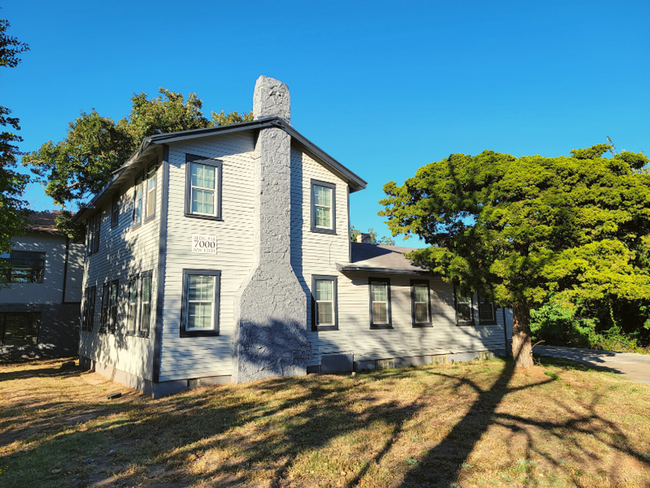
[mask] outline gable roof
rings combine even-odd
[[[309,153],[314,156],[328,169],[339,176],[349,185],[351,193],[366,188],[367,182],[351,171],[299,133],[290,124],[280,117],[261,118],[254,121],[207,128],[152,135],[144,139],[138,149],[127,162],[114,172],[112,178],[98,194],[82,209],[75,215],[75,220],[83,217],[86,212],[92,210],[98,205],[103,205],[113,193],[112,189],[119,186],[131,175],[138,170],[141,162],[154,154],[162,145],[171,143],[208,137],[236,132],[274,127],[284,130]]]
[[[417,249],[405,247],[351,242],[351,263],[337,263],[337,270],[344,272],[349,272],[360,271],[391,274],[424,275],[429,275],[433,273],[428,269],[414,264],[404,255]]]

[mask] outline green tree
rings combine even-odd
[[[205,118],[202,111],[203,101],[193,92],[186,98],[180,93],[161,88],[157,97],[149,99],[144,92],[131,97],[132,107],[129,115],[117,121],[100,115],[94,108],[90,113],[81,112],[80,117],[69,123],[66,137],[58,143],[48,141],[37,150],[23,158],[23,163],[31,165],[33,171],[46,186],[44,191],[63,209],[61,217],[57,218],[57,227],[76,238],[83,237],[83,224],[71,221],[71,214],[67,209],[83,205],[91,195],[101,190],[111,178],[112,173],[128,160],[138,148],[144,138],[155,134],[203,128],[252,120],[252,112],[240,114],[235,111],[229,114],[212,112],[212,121]]]
[[[383,187],[387,197],[381,202],[386,208],[379,214],[388,217],[388,224],[393,234],[418,234],[430,247],[412,253],[412,260],[428,267],[448,281],[457,283],[462,292],[477,291],[503,305],[511,304],[513,308],[513,350],[518,366],[532,367],[530,332],[530,311],[553,295],[555,299],[644,300],[650,297],[649,249],[650,241],[650,176],[646,170],[646,155],[623,152],[610,158],[601,157],[611,146],[602,144],[586,149],[573,150],[570,157],[547,158],[540,156],[515,157],[488,151],[475,156],[455,154],[421,168],[400,187],[391,181]]]
[[[17,164],[17,156],[22,155],[16,144],[22,142],[22,138],[13,132],[20,130],[19,119],[11,116],[11,109],[0,105],[0,124],[4,129],[0,133],[0,254],[11,251],[11,237],[21,234],[24,230],[27,204],[21,198],[30,177],[19,173],[14,170]],[[7,20],[0,20],[0,66],[10,68],[15,67],[22,61],[17,55],[30,49],[28,45],[7,34],[10,25]]]
[[[371,244],[391,245],[395,246],[395,241],[391,237],[383,236],[380,239],[375,231],[370,227],[366,233],[370,235]],[[357,237],[363,232],[359,229],[357,229],[353,226],[350,226],[349,234],[351,242],[357,242]]]

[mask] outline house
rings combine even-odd
[[[12,252],[0,255],[0,257],[8,266],[0,271],[5,275],[2,281],[8,285],[0,289],[0,360],[15,360],[23,358],[69,356],[77,354],[78,349],[80,305],[82,294],[83,266],[85,249],[83,244],[74,243],[64,234],[56,230],[54,220],[59,212],[36,212],[31,215],[26,234],[12,238]]]
[[[364,189],[367,183],[296,131],[290,123],[290,98],[287,86],[272,78],[259,77],[254,92],[254,121],[232,125],[155,135],[144,140],[136,153],[115,173],[109,184],[76,216],[88,223],[80,351],[82,365],[156,397],[192,386],[234,381],[238,383],[276,376],[304,375],[309,372],[328,372],[422,363],[453,358],[464,360],[505,350],[504,313],[490,304],[471,297],[456,297],[452,286],[406,260],[403,248],[349,242],[349,194]]]

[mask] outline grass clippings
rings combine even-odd
[[[63,361],[40,361],[0,366],[0,487],[148,486],[377,487],[570,486],[650,486],[650,388],[618,376],[564,360],[544,358],[543,365],[524,372],[515,371],[511,361],[494,360],[399,369],[389,369],[353,376],[311,375],[306,377],[273,379],[242,385],[222,385],[195,389],[155,401],[127,388],[75,367],[60,368]],[[107,396],[118,391],[123,395],[110,401]]]

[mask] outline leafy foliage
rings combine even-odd
[[[387,217],[392,233],[417,234],[429,244],[429,248],[415,251],[412,256],[415,262],[426,265],[449,281],[457,282],[463,291],[476,290],[502,304],[516,304],[523,304],[523,313],[554,295],[559,299],[575,303],[616,300],[646,300],[650,298],[649,246],[650,242],[650,177],[644,169],[648,161],[646,155],[625,152],[606,158],[601,157],[611,146],[603,144],[586,149],[573,150],[570,157],[547,158],[540,156],[515,157],[490,151],[474,156],[454,154],[443,160],[423,167],[400,187],[391,181],[383,187],[388,197],[380,202],[386,207],[380,214]]]
[[[391,245],[395,246],[395,241],[391,237],[383,236],[380,239],[375,231],[370,227],[366,233],[370,235],[371,244]],[[363,233],[360,229],[356,229],[354,226],[350,226],[349,236],[351,242],[357,242],[357,237]]]
[[[110,118],[101,116],[94,108],[90,113],[82,112],[79,117],[69,124],[66,137],[58,143],[48,141],[37,150],[23,158],[23,163],[31,165],[33,171],[46,186],[45,192],[64,208],[83,205],[91,195],[101,190],[111,178],[112,173],[128,160],[145,138],[160,133],[197,129],[252,120],[252,112],[240,114],[236,111],[228,114],[212,112],[212,121],[205,118],[202,111],[203,101],[193,92],[186,98],[180,93],[160,88],[158,96],[150,100],[144,92],[131,97],[132,107],[128,116],[116,122]],[[70,221],[71,212],[65,212],[57,221],[57,227],[73,236],[83,235],[83,225]]]
[[[8,252],[11,248],[11,238],[22,233],[25,227],[27,202],[20,199],[29,180],[29,176],[18,173],[14,169],[17,164],[17,156],[22,154],[18,148],[17,143],[22,142],[22,138],[13,132],[20,130],[19,119],[11,116],[11,109],[0,105],[0,124],[4,129],[0,133],[0,253]],[[6,20],[0,20],[0,67],[12,68],[17,66],[21,60],[18,56],[21,52],[29,51],[29,46],[6,33],[11,24]]]

